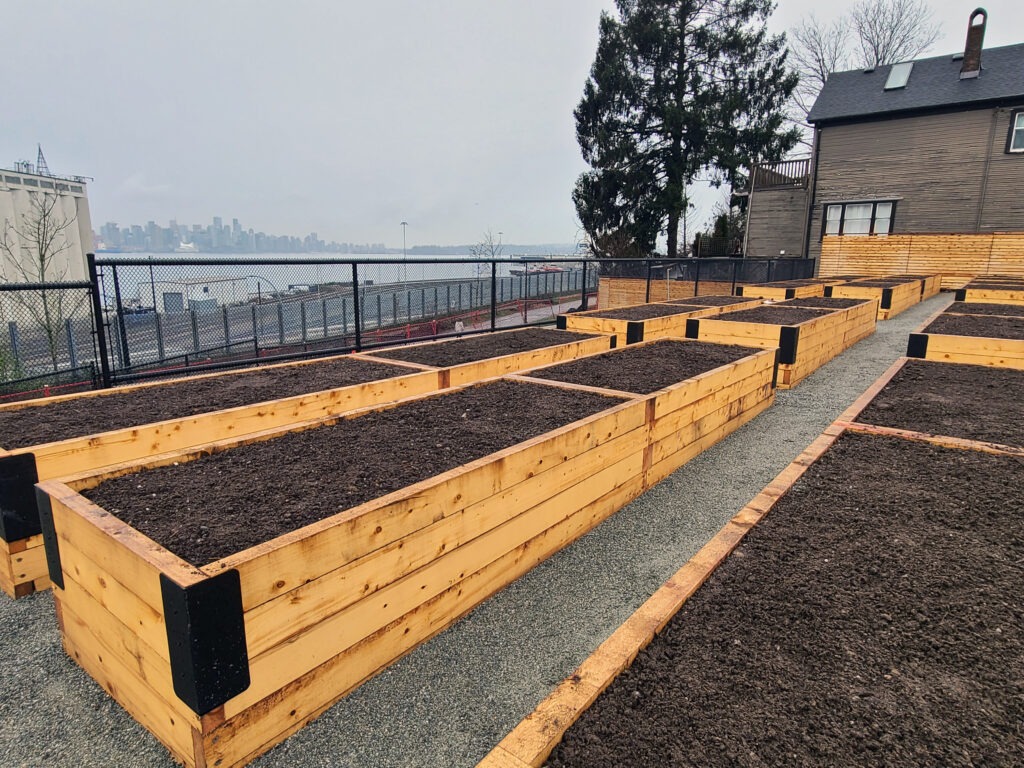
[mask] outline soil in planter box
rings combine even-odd
[[[14,449],[240,406],[409,374],[415,372],[406,368],[342,357],[312,364],[262,369],[210,378],[187,380],[172,384],[128,390],[112,394],[57,402],[38,407],[29,407],[0,412],[0,448]]]
[[[1016,339],[1024,339],[1024,317],[987,317],[967,315],[940,315],[925,329],[923,333],[977,337]]]
[[[439,367],[453,366],[517,353],[592,338],[596,334],[587,334],[544,328],[532,328],[512,332],[490,333],[445,341],[372,353],[376,357],[403,361]]]
[[[861,304],[871,299],[854,298],[806,297],[808,298],[797,298],[779,302],[774,306],[789,307],[799,307],[829,309],[844,309]]]
[[[969,289],[978,289],[1001,290],[1011,291],[1021,289],[1022,283],[1016,281],[1008,282],[998,282],[972,282],[965,286]]]
[[[853,287],[880,287],[884,288],[889,287],[894,287],[906,284],[910,281],[900,279],[898,280],[884,280],[858,281],[853,284]]]
[[[587,314],[590,317],[635,321],[639,321],[685,313],[693,310],[706,308],[698,305],[658,303],[634,306],[608,310]]]
[[[856,421],[864,423],[1015,446],[1024,446],[1024,371],[1020,370],[909,359],[903,367],[862,412]]]
[[[619,350],[554,365],[528,375],[540,378],[606,388],[640,394],[647,394],[749,356],[760,350],[740,346],[664,340],[645,345],[632,345]]]
[[[943,314],[948,315],[976,315],[997,316],[1024,317],[1024,305],[1015,305],[992,303],[954,302],[947,308]]]
[[[330,425],[222,451],[191,462],[148,470],[108,480],[83,495],[187,561],[200,566],[314,522],[617,405],[620,399],[537,384],[497,381],[338,421]]]
[[[661,303],[678,305],[685,304],[696,306],[726,306],[748,302],[752,299],[747,297],[723,296],[719,295],[703,295],[679,299],[669,300]]]
[[[764,305],[756,308],[731,312],[708,319],[713,320],[772,324],[781,325],[793,325],[829,314],[827,310],[822,310],[798,307],[783,307],[776,305]]]
[[[940,448],[904,440],[850,435],[841,439],[762,520],[650,644],[568,732],[547,763],[551,767],[754,766],[1019,766],[1024,747],[1020,726],[1024,715],[1024,507],[1016,480],[1024,470],[1024,459]]]

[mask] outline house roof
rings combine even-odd
[[[831,73],[807,117],[809,122],[817,124],[837,121],[854,120],[898,113],[911,113],[960,106],[1017,100],[1024,102],[1024,43],[986,49],[982,53],[982,71],[979,77],[960,80],[959,75],[962,62],[960,56],[948,55],[916,60],[905,88],[884,90],[892,65],[883,65],[872,71],[857,70]]]

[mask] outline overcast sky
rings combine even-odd
[[[34,156],[40,142],[52,172],[92,176],[89,193],[94,228],[105,222],[208,223],[214,215],[275,234],[303,235],[314,230],[324,239],[401,246],[401,221],[408,221],[408,244],[477,242],[488,229],[514,243],[565,243],[578,237],[570,189],[582,169],[572,117],[596,49],[599,14],[612,0],[467,0],[354,2],[350,0],[177,0],[161,3],[132,0],[9,0],[4,5],[0,168]],[[986,48],[1024,41],[1024,15],[1019,0],[990,1]],[[944,33],[932,54],[962,50],[972,4],[941,0],[932,4]],[[778,32],[795,25],[812,7],[823,20],[839,14],[849,5],[782,0],[771,23]],[[704,195],[697,206],[701,222],[710,210],[712,199]]]

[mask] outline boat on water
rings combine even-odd
[[[198,246],[194,243],[188,242],[181,242],[175,249],[175,253],[198,253],[199,251]]]
[[[510,268],[509,272],[513,275],[517,276],[553,273],[558,273],[570,271],[569,268],[555,265],[546,265],[542,266],[530,266],[523,268]]]

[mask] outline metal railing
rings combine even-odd
[[[89,282],[0,285],[0,403],[19,397],[43,396],[127,382],[290,359],[348,352],[412,341],[555,322],[557,314],[595,307],[600,277],[617,276],[643,280],[637,300],[651,299],[653,286],[663,281],[656,294],[677,297],[711,292],[732,293],[736,285],[813,276],[814,260],[721,258],[601,260],[579,257],[469,259],[465,258],[398,259],[352,258],[159,258],[88,255]]]

